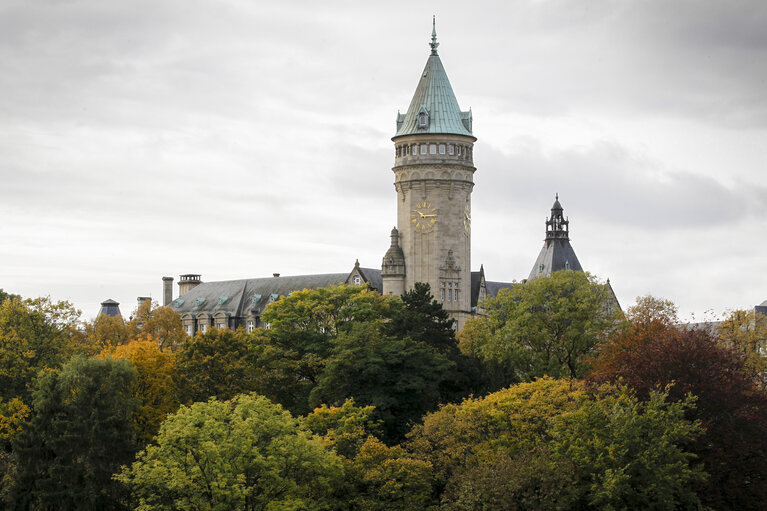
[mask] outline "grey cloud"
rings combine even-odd
[[[731,223],[759,214],[767,205],[767,190],[739,184],[730,188],[712,179],[685,171],[666,168],[662,163],[631,154],[627,149],[615,143],[600,142],[586,148],[557,151],[530,144],[508,154],[487,147],[483,148],[483,188],[494,192],[488,199],[500,204],[512,197],[515,201],[532,206],[534,201],[539,208],[541,198],[548,198],[558,191],[567,205],[577,200],[581,213],[608,223],[658,229],[702,228]]]

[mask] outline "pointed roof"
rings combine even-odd
[[[122,316],[119,307],[119,303],[112,299],[108,299],[100,303],[101,306],[98,315],[102,315],[114,317],[115,316]]]
[[[465,112],[461,111],[437,51],[439,44],[436,40],[436,30],[433,24],[432,40],[430,44],[431,52],[411,102],[405,115],[398,112],[396,137],[408,135],[433,133],[472,136],[472,115],[471,110]]]
[[[583,271],[569,240],[569,220],[564,217],[562,208],[557,195],[551,210],[551,217],[546,219],[546,239],[527,280],[531,280],[542,275],[549,275],[556,271],[568,269],[575,271]]]

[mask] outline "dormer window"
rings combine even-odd
[[[421,112],[418,116],[418,127],[421,128],[426,128],[428,124],[428,120],[427,116],[425,112]]]

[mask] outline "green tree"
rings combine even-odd
[[[439,403],[441,385],[450,377],[455,364],[425,343],[408,337],[396,338],[385,335],[379,322],[369,321],[355,324],[348,332],[343,332],[335,339],[333,351],[316,387],[311,392],[310,403],[316,406],[322,403],[337,404],[350,397],[360,404],[375,406],[375,415],[383,421],[386,440],[400,440],[408,430],[425,412],[435,409]]]
[[[280,403],[294,413],[305,414],[311,411],[309,404],[309,394],[317,384],[333,348],[332,340],[342,333],[347,332],[356,324],[390,317],[392,310],[403,306],[398,298],[385,297],[364,287],[340,285],[320,289],[297,291],[269,305],[262,315],[262,320],[270,325],[270,329],[255,333],[252,338],[258,372],[269,376],[259,388],[259,392]]]
[[[587,401],[572,414],[560,416],[555,423],[552,433],[551,449],[554,459],[566,461],[574,476],[575,498],[573,508],[584,509],[701,509],[701,503],[691,483],[703,481],[705,477],[702,467],[693,463],[695,456],[683,449],[703,432],[699,425],[685,420],[685,411],[694,407],[694,398],[688,397],[681,401],[669,404],[667,392],[651,392],[648,400],[640,402],[626,387],[618,389],[605,387],[595,399]]]
[[[210,329],[209,331],[186,339],[175,353],[174,380],[178,389],[180,402],[188,404],[197,401],[205,401],[212,396],[221,399],[229,399],[240,393],[256,390],[257,369],[252,348],[251,337],[242,330],[233,331],[226,329]]]
[[[531,383],[519,384],[481,399],[466,400],[462,405],[448,405],[424,418],[424,423],[412,431],[408,446],[414,456],[430,462],[435,469],[435,490],[444,509],[465,510],[578,509],[676,509],[699,504],[690,484],[703,476],[700,469],[690,465],[691,456],[682,448],[702,431],[683,417],[690,402],[669,404],[664,394],[654,394],[650,402],[642,403],[627,390],[605,387],[590,395],[580,382],[544,378]]]
[[[471,319],[466,336],[462,338],[462,350],[480,359],[498,379],[494,385],[501,386],[542,376],[577,378],[584,375],[586,367],[586,356],[590,354],[605,330],[613,321],[607,316],[609,293],[608,287],[587,273],[564,270],[517,285],[508,290],[501,290],[496,298],[487,299],[483,305],[488,316]]]
[[[112,474],[133,458],[136,446],[132,420],[138,405],[137,400],[131,397],[130,390],[135,378],[135,371],[128,361],[109,359],[104,360],[75,357],[58,371],[47,372],[39,378],[34,394],[30,425],[14,437],[14,447],[18,457],[18,473],[15,497],[17,509],[98,510],[124,509],[124,493],[120,485],[112,479]]]
[[[156,443],[140,453],[132,466],[123,470],[118,479],[130,488],[136,501],[136,508],[144,511],[174,509],[247,510],[323,510],[331,507],[333,489],[339,485],[343,475],[340,458],[306,430],[302,422],[262,396],[242,394],[228,401],[212,400],[182,407],[165,421],[161,427]]]
[[[407,337],[424,343],[453,362],[455,366],[450,377],[443,382],[440,389],[442,402],[452,401],[465,397],[472,392],[481,389],[481,369],[474,359],[463,355],[458,348],[458,342],[455,335],[454,322],[439,302],[435,300],[431,293],[429,284],[417,282],[412,290],[405,292],[402,296],[403,307],[393,309],[390,320],[384,324],[384,332],[388,335],[399,339]]]

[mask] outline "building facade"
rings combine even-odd
[[[350,272],[284,277],[276,274],[271,277],[204,283],[198,274],[180,275],[179,298],[173,301],[173,277],[163,277],[163,302],[179,313],[188,334],[213,328],[269,328],[259,317],[268,304],[297,290],[341,284],[366,285],[385,295],[400,295],[413,288],[418,281],[428,283],[435,297],[455,321],[456,329],[462,328],[468,318],[478,313],[481,301],[516,283],[486,281],[483,266],[477,271],[471,272],[471,196],[474,185],[473,151],[476,140],[472,133],[472,111],[461,111],[439,56],[436,31],[433,27],[428,58],[407,111],[397,115],[394,142],[394,199],[397,203],[397,218],[380,268],[362,268],[357,261]],[[565,219],[557,196],[546,224],[546,240],[528,279],[565,269],[583,271],[569,241],[569,220]]]

